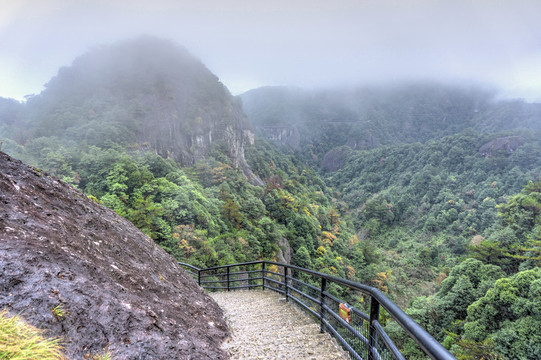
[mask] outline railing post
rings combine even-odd
[[[229,266],[226,268],[227,272],[227,291],[230,291],[230,268]]]
[[[198,285],[201,286],[201,270],[199,270],[197,271],[198,281]]]
[[[378,338],[376,330],[373,324],[375,320],[379,322],[380,305],[376,298],[372,296],[371,298],[370,313],[369,336],[369,347],[370,345],[368,356],[368,360],[374,360],[373,350],[377,350]]]
[[[251,275],[249,272],[247,275],[247,280],[248,290],[251,290]],[[251,271],[249,266],[247,266],[247,270],[245,271]]]
[[[284,265],[284,283],[285,289],[284,287],[285,293],[286,302],[290,301],[289,300],[289,296],[288,279],[288,267]]]
[[[321,279],[320,301],[320,332],[323,333],[325,332],[325,326],[324,321],[325,311],[324,307],[325,303],[325,293],[327,289],[327,279],[323,277]]]
[[[265,264],[266,263],[262,262],[262,290],[266,289],[265,288]]]

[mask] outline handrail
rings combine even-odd
[[[363,359],[359,351],[370,360],[380,359],[382,352],[395,359],[403,359],[397,348],[385,332],[380,324],[380,307],[384,308],[387,312],[408,334],[430,358],[438,360],[457,360],[452,354],[395,304],[376,288],[342,278],[288,264],[262,260],[256,261],[225,265],[202,269],[180,262],[178,263],[191,269],[190,274],[197,278],[198,284],[209,290],[229,291],[233,289],[252,288],[258,287],[275,291],[285,295],[287,302],[291,298],[302,308],[320,320],[321,332],[328,331],[346,348],[355,359]],[[331,282],[360,292],[365,295],[370,296],[370,314],[365,314],[353,307],[351,323],[341,318],[334,309],[338,307],[340,300],[327,292],[328,286]],[[307,274],[320,280],[320,288],[306,283],[294,277],[291,270]],[[230,272],[231,267],[257,267],[259,264],[262,269],[256,270]],[[283,267],[283,275],[271,270],[266,265]],[[216,281],[201,282],[201,277],[211,278],[216,277]],[[317,297],[304,293],[303,288],[307,291],[318,292]],[[224,286],[206,286],[207,283],[221,284]],[[368,334],[361,332],[368,326]],[[327,302],[332,302],[334,306],[328,306]],[[233,282],[241,285],[232,286]],[[245,278],[238,278],[244,274]]]

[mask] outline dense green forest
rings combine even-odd
[[[540,317],[536,311],[507,310],[506,306],[529,306],[541,300],[535,289],[540,263],[540,212],[539,182],[541,178],[541,106],[517,100],[497,100],[493,92],[479,88],[420,83],[392,87],[310,91],[293,88],[261,88],[242,95],[245,109],[257,130],[285,152],[295,155],[319,171],[333,191],[333,195],[347,206],[346,214],[360,243],[369,243],[377,255],[369,258],[381,269],[379,287],[385,291],[461,359],[500,358],[537,358],[541,352]],[[411,343],[400,343],[409,358],[423,357]],[[387,329],[400,340],[398,327],[390,321]],[[500,303],[498,298],[509,290],[509,302]]]
[[[173,161],[152,153],[135,149],[127,150],[117,145],[106,148],[94,146],[81,147],[76,145],[71,147],[60,140],[38,138],[19,148],[18,153],[24,161],[47,171],[84,190],[86,194],[128,219],[178,259],[203,267],[261,259],[261,258],[292,262],[309,267],[316,266],[323,271],[358,280],[371,281],[355,277],[352,260],[357,265],[364,265],[363,250],[355,240],[355,234],[341,216],[335,199],[328,196],[329,190],[318,175],[291,156],[285,156],[263,141],[248,149],[247,157],[254,170],[267,180],[265,186],[250,185],[239,170],[233,167],[229,158],[218,148],[213,151],[213,156],[190,167],[181,168]]]
[[[161,40],[145,38],[94,49],[59,71],[43,92],[22,103],[0,98],[0,149],[83,190],[86,195],[128,219],[177,259],[201,267],[261,259],[283,261],[379,287],[461,359],[500,358],[535,358],[541,355],[541,130],[541,105],[496,99],[492,90],[422,83],[383,88],[363,88],[307,92],[300,89],[264,88],[244,94],[240,99],[232,97],[216,77],[183,49]],[[386,326],[410,359],[421,357],[417,349],[403,338],[392,320]],[[262,136],[253,138],[251,123]]]

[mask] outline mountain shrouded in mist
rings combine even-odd
[[[283,151],[323,171],[326,182],[347,209],[347,218],[354,227],[359,243],[375,247],[364,247],[363,255],[370,265],[361,270],[365,272],[377,263],[380,270],[372,280],[400,304],[408,307],[407,312],[430,332],[460,359],[493,358],[536,358],[539,353],[541,316],[531,304],[541,301],[539,287],[541,236],[541,105],[517,100],[500,100],[491,92],[481,88],[430,83],[406,83],[399,86],[308,91],[297,88],[268,87],[250,91],[242,95],[245,110],[258,133],[281,147]],[[386,326],[406,358],[419,359],[423,357],[392,322]]]
[[[517,129],[540,129],[541,105],[517,100],[497,100],[493,91],[479,86],[455,85],[431,82],[407,82],[388,86],[364,86],[345,88],[311,90],[283,87],[265,87],[249,91],[241,95],[244,108],[252,124],[259,133],[275,143],[296,151],[313,165],[320,166],[327,170],[335,170],[343,165],[343,155],[349,150],[365,150],[387,145],[423,142],[458,133],[469,128],[485,133]]]
[[[207,68],[184,49],[168,41],[150,37],[142,37],[137,39],[95,48],[75,60],[71,66],[61,68],[56,76],[46,84],[46,89],[40,94],[28,100],[26,106],[30,115],[27,122],[32,131],[31,137],[52,136],[63,137],[88,144],[102,146],[110,141],[150,150],[185,165],[190,165],[208,156],[214,144],[225,143],[235,166],[245,166],[244,153],[245,144],[253,141],[249,124],[238,102]]]

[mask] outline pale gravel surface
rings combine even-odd
[[[292,303],[287,303],[284,297],[272,291],[251,290],[224,292],[210,294],[223,310],[232,333],[232,339],[221,347],[229,353],[232,359],[280,359],[345,360],[350,358],[328,333],[321,334],[319,325],[312,320]]]

